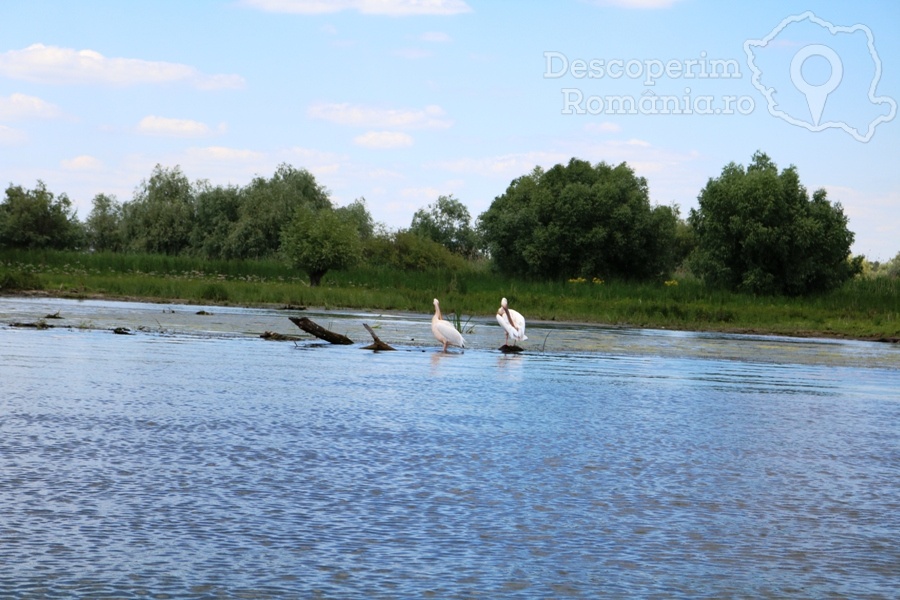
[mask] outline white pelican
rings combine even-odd
[[[508,308],[508,303],[506,298],[502,298],[501,302],[501,306],[498,310],[496,317],[498,323],[502,326],[506,333],[506,344],[508,344],[510,337],[513,339],[514,346],[516,341],[523,341],[528,339],[525,333],[525,319],[519,312]]]
[[[442,315],[439,306],[439,301],[435,298],[433,302],[435,310],[432,320],[431,326],[433,334],[438,341],[442,343],[443,347],[443,352],[446,352],[448,345],[458,346],[465,349],[465,340],[458,330],[448,321],[442,319]]]

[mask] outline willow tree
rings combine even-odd
[[[133,199],[123,205],[122,210],[126,242],[133,251],[174,255],[189,250],[194,219],[194,205],[195,191],[187,177],[178,166],[170,169],[157,164],[149,179],[142,181],[135,192]]]
[[[281,242],[282,229],[291,222],[297,210],[307,207],[315,210],[332,207],[326,191],[309,171],[295,168],[287,164],[280,164],[271,178],[256,177],[246,186],[240,190],[240,203],[237,217],[223,246],[223,253],[229,258],[259,258],[277,255]]]
[[[354,265],[360,260],[362,252],[362,244],[357,224],[332,208],[315,209],[307,206],[298,208],[291,221],[281,232],[281,253],[293,266],[306,272],[310,280],[310,285],[314,287],[319,285],[324,275],[330,270],[347,268]]]
[[[40,179],[33,190],[11,185],[6,189],[4,201],[0,202],[0,248],[41,249],[45,248],[62,249],[70,249],[79,247],[83,240],[83,227],[77,218],[77,214],[66,194],[54,195]]]
[[[85,230],[88,244],[94,251],[121,251],[123,246],[122,218],[122,207],[114,195],[101,194],[96,195],[92,201],[92,209],[85,223]]]

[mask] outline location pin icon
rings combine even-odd
[[[791,79],[797,89],[806,96],[807,102],[814,125],[818,126],[828,95],[835,90],[842,80],[843,70],[842,62],[837,54],[829,47],[818,44],[813,44],[806,46],[796,53],[791,63]],[[802,72],[802,66],[805,61],[812,56],[821,56],[829,62],[831,67],[831,74],[828,80],[822,85],[811,85],[804,78]]]

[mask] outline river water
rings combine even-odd
[[[524,354],[501,354],[502,330],[490,319],[472,319],[466,328],[470,349],[443,354],[430,334],[430,315],[274,310],[0,297],[0,598],[893,598],[900,582],[900,346],[878,343],[621,329],[569,324],[530,324]],[[351,346],[330,346],[304,335],[300,341],[272,342],[258,337],[265,331],[300,334],[288,315],[304,315],[359,342]],[[373,353],[363,322],[400,351]],[[59,313],[52,329],[17,327]],[[113,327],[128,327],[133,335],[114,335]]]

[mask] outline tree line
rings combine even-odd
[[[181,169],[156,166],[148,179],[141,182],[131,199],[121,204],[115,196],[98,194],[85,221],[81,223],[66,194],[53,195],[40,180],[32,190],[10,184],[0,205],[0,248],[35,249],[41,248],[192,255],[210,259],[257,259],[279,257],[308,274],[311,285],[318,285],[329,270],[346,268],[360,263],[399,269],[461,269],[471,260],[485,261],[502,274],[531,278],[615,278],[639,281],[668,279],[676,269],[687,270],[710,285],[757,294],[801,295],[834,289],[861,272],[867,263],[849,252],[854,238],[840,204],[831,202],[822,188],[809,195],[793,166],[780,170],[766,154],[757,151],[748,166],[730,163],[700,191],[697,207],[683,220],[677,206],[651,206],[648,183],[624,163],[615,166],[576,159],[517,177],[474,222],[465,205],[450,194],[415,212],[409,228],[392,231],[374,222],[362,197],[343,207],[334,207],[325,188],[306,170],[282,163],[270,178],[258,176],[245,186],[214,186],[203,180],[191,183]]]

